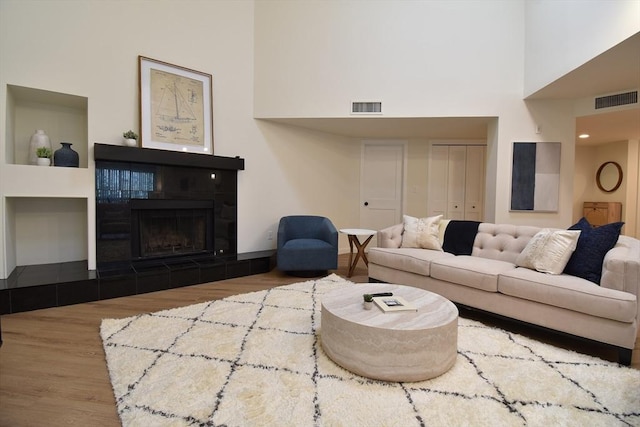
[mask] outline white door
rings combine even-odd
[[[362,148],[360,202],[360,228],[379,230],[402,222],[403,193],[405,154],[407,150],[407,141],[362,141]],[[375,247],[375,241],[370,245]]]

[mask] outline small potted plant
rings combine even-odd
[[[125,145],[132,146],[137,146],[138,134],[131,130],[124,132],[123,135]]]
[[[46,147],[40,147],[36,149],[37,161],[37,165],[42,166],[50,166],[51,162],[51,159],[52,151],[50,148]]]
[[[364,302],[363,303],[364,307],[366,310],[370,310],[373,306],[373,296],[370,294],[363,294],[363,298]]]

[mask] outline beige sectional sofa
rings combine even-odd
[[[550,274],[517,266],[516,261],[529,242],[542,228],[501,224],[479,223],[470,255],[457,255],[441,250],[402,247],[404,224],[398,224],[378,232],[378,247],[369,249],[369,281],[410,285],[437,293],[456,303],[581,337],[616,346],[619,351],[620,363],[629,364],[637,336],[640,313],[640,240],[621,235],[615,245],[604,258],[600,284],[568,274]]]

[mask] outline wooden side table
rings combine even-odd
[[[347,277],[351,277],[359,259],[362,258],[366,265],[368,266],[368,259],[364,250],[371,240],[373,236],[377,234],[377,230],[365,229],[339,229],[340,232],[348,235],[350,250],[349,265],[349,269]],[[361,243],[357,236],[368,236],[365,241]],[[357,251],[354,259],[354,245]]]

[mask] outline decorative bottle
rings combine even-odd
[[[65,167],[79,167],[79,157],[78,153],[71,148],[72,143],[65,142],[61,142],[62,147],[54,152],[54,166]]]
[[[29,164],[36,165],[38,162],[38,158],[36,152],[38,148],[43,147],[52,148],[49,136],[42,130],[36,130],[34,134],[32,135],[30,140],[29,157]]]

